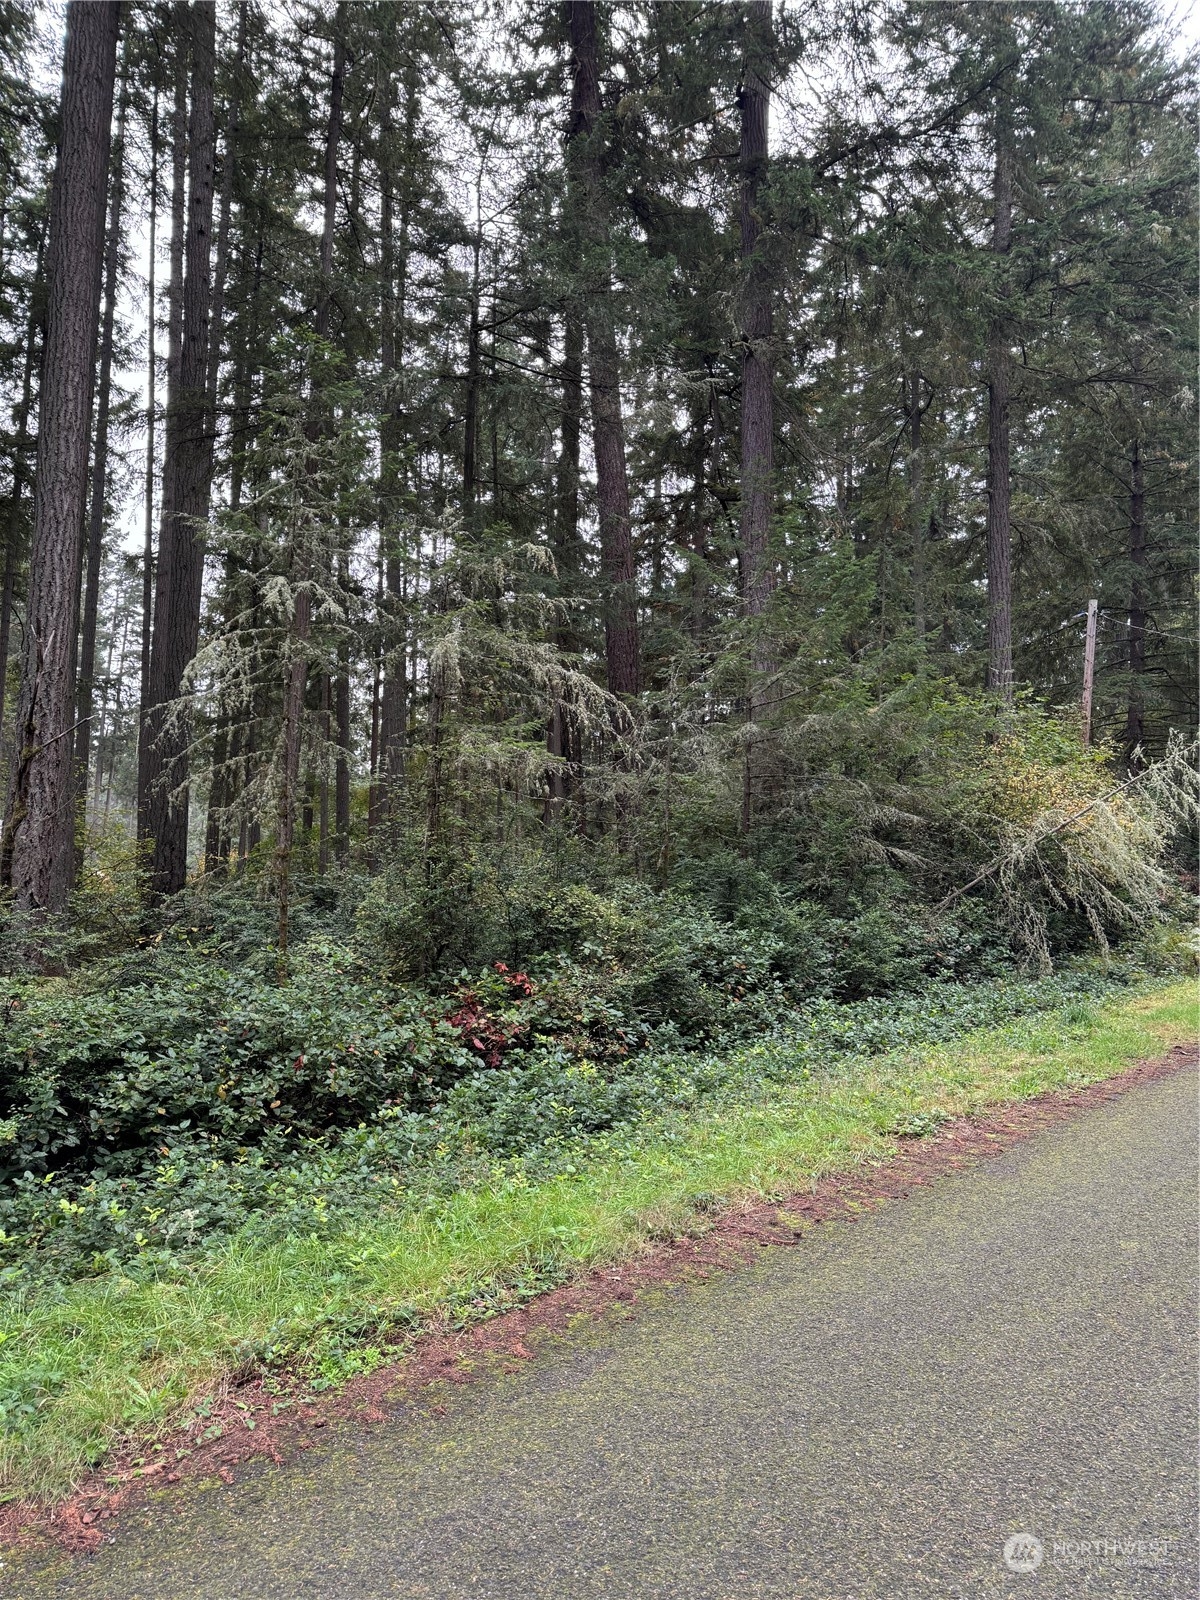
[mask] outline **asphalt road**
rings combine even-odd
[[[1195,1600],[1197,1078],[1188,1070],[1096,1106],[979,1167],[747,1268],[662,1297],[630,1321],[569,1336],[519,1375],[457,1391],[440,1419],[414,1412],[372,1432],[345,1431],[299,1465],[244,1474],[236,1488],[184,1494],[124,1519],[117,1541],[93,1558],[51,1571],[0,1570],[0,1591],[23,1600],[463,1600],[1000,1600],[1005,1597]]]

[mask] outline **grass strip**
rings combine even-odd
[[[845,1063],[829,1076],[785,1081],[751,1103],[704,1107],[687,1118],[647,1126],[612,1146],[598,1140],[576,1170],[534,1183],[517,1170],[503,1180],[419,1203],[332,1238],[291,1238],[273,1245],[233,1238],[180,1275],[142,1283],[115,1273],[7,1304],[0,1324],[0,1482],[5,1497],[60,1495],[124,1435],[153,1431],[247,1362],[303,1362],[325,1384],[383,1359],[389,1340],[442,1314],[470,1321],[575,1272],[632,1255],[651,1237],[694,1227],[699,1210],[740,1195],[779,1196],[802,1189],[819,1177],[893,1152],[897,1133],[933,1130],[942,1119],[1104,1079],[1197,1033],[1197,995],[1191,983],[1158,988],[1095,1006],[1081,1005],[961,1036],[949,1044]],[[787,1049],[777,1040],[742,1052],[751,1071],[755,1052]]]

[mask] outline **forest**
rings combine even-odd
[[[637,1132],[857,1059],[1045,1012],[1077,1019],[1102,995],[1188,970],[1196,811],[1196,60],[1148,0],[1001,4],[972,0],[472,0],[0,2],[0,730],[5,803],[0,848],[0,1286],[26,1309],[76,1281],[169,1282],[225,1241],[342,1237],[361,1213],[512,1174],[561,1176]],[[0,1362],[0,1465],[22,1456],[66,1385],[67,1357]],[[56,1447],[72,1470],[131,1420],[128,1398]],[[324,1375],[353,1369],[352,1336],[324,1332]]]

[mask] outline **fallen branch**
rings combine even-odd
[[[1032,842],[1034,846],[1071,826],[1094,809],[1141,782],[1154,771],[1155,767],[1148,767],[1140,773],[1106,793],[1095,798],[1073,815],[1038,835]],[[1012,858],[1013,852],[1009,850],[1002,853],[966,884],[948,894],[934,909],[935,916],[944,911],[948,906],[985,880]]]

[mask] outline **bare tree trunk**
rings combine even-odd
[[[42,331],[35,296],[27,324],[21,395],[16,418],[12,487],[8,510],[3,578],[0,590],[0,729],[2,731],[6,706],[13,595],[21,542],[21,509],[25,489],[29,476],[29,421],[32,410],[32,381],[39,335]],[[44,233],[38,244],[36,278],[41,279],[44,243]]]
[[[1129,511],[1129,557],[1131,568],[1128,632],[1129,682],[1125,742],[1128,759],[1135,760],[1145,741],[1145,708],[1144,679],[1146,668],[1146,580],[1147,552],[1144,472],[1140,439],[1135,438],[1132,448]]]
[[[381,553],[377,566],[376,603],[375,609],[377,635],[373,642],[368,759],[369,788],[368,799],[368,838],[371,843],[369,854],[372,870],[375,864],[374,843],[380,826],[383,798],[382,787],[379,781],[380,733],[383,674],[384,630],[383,626],[384,590],[383,558]]]
[[[332,688],[333,734],[335,745],[333,847],[334,860],[343,864],[349,860],[351,836],[351,751],[352,747],[351,700],[351,643],[347,629],[343,629],[337,648],[337,665]],[[352,235],[358,233],[361,206],[361,171],[363,155],[363,139],[355,139],[348,222]],[[343,595],[349,593],[350,581],[349,531],[344,529],[336,557],[339,589]]]
[[[462,503],[464,525],[470,529],[475,520],[478,442],[478,418],[481,381],[480,282],[482,238],[478,215],[473,244],[473,262],[468,323],[468,349],[464,427]],[[480,202],[480,185],[476,185],[477,209]]]
[[[581,564],[579,544],[579,503],[584,325],[577,304],[571,299],[565,309],[560,411],[560,446],[555,488],[554,544],[560,594],[570,599],[576,587]],[[547,731],[547,753],[561,763],[568,761],[570,748],[569,713],[559,699],[552,706]],[[564,767],[560,767],[550,775],[544,819],[548,823],[561,808],[569,789]],[[572,629],[561,621],[556,627],[556,643],[561,650],[571,649],[575,643]]]
[[[205,842],[205,872],[226,873],[235,849],[228,818],[239,791],[248,781],[246,730],[224,723],[218,728],[215,738]],[[257,348],[264,240],[261,213],[254,249],[248,325],[242,325],[239,347],[233,364],[232,387],[233,401],[230,445],[229,510],[235,515],[241,509],[245,480],[247,435],[249,431],[251,395],[250,352]],[[235,561],[227,554],[224,574],[226,605],[236,605],[240,574]],[[238,863],[244,863],[246,852],[246,826],[244,818],[239,826]],[[253,694],[246,714],[253,716]],[[210,382],[210,397],[215,392]]]
[[[12,609],[17,561],[17,541],[19,534],[18,497],[15,492],[10,503],[9,523],[9,535],[5,547],[3,575],[0,585],[0,733],[2,733],[7,697],[7,681],[10,650]]]
[[[105,686],[105,707],[107,716],[107,693],[111,682],[113,697],[113,721],[108,740],[108,755],[104,783],[104,799],[102,826],[107,826],[111,805],[113,780],[116,764],[117,748],[116,731],[123,708],[123,670],[118,672],[114,684],[111,678],[111,648],[108,670],[108,680]],[[123,669],[132,614],[129,608],[125,606],[122,621],[122,631],[119,657]],[[115,638],[117,616],[123,605],[119,594],[114,605],[113,624],[113,637]],[[97,796],[99,791],[102,763],[98,749],[96,767]]]
[[[920,375],[914,373],[909,380],[909,411],[910,433],[909,468],[910,518],[912,545],[912,596],[914,629],[917,639],[923,641],[926,633],[925,510],[923,497],[921,424],[922,418]]]
[[[986,565],[988,597],[987,640],[987,686],[1011,704],[1014,690],[1012,643],[1012,562],[1010,508],[1010,458],[1009,415],[1012,367],[1007,320],[1000,315],[994,320],[988,340],[988,436]],[[997,91],[993,209],[992,253],[1005,257],[1011,248],[1014,180],[1011,141],[1011,114],[1005,86]]]
[[[77,682],[75,752],[77,809],[80,824],[85,818],[92,730],[94,671],[106,497],[113,347],[123,201],[125,124],[128,99],[128,37],[123,54],[116,134],[112,154],[111,196],[104,269],[104,293],[87,545],[81,643]],[[77,870],[82,864],[82,839],[77,840]]]
[[[320,254],[321,291],[317,309],[316,332],[323,341],[329,339],[333,296],[333,255],[337,200],[338,149],[342,132],[344,88],[347,59],[345,45],[347,6],[342,2],[336,8],[334,24],[334,52],[325,148],[323,224]],[[301,732],[299,719],[303,712],[305,661],[293,662],[289,682],[285,726],[285,796],[290,794],[290,816],[281,811],[277,856],[280,866],[280,961],[286,969],[287,929],[288,861],[290,857]],[[320,795],[320,828],[318,868],[324,873],[328,860],[328,786],[322,777]],[[306,642],[310,631],[311,605],[307,592],[297,594],[295,620],[297,641]],[[320,701],[320,732],[327,742],[329,729],[329,680],[327,674],[322,679]],[[312,799],[305,806],[305,831],[312,831]]]
[[[350,760],[351,727],[350,652],[348,640],[343,640],[338,646],[338,669],[334,684],[334,727],[337,746],[334,793],[334,834],[333,847],[335,860],[343,864],[349,859],[351,814]],[[348,559],[344,553],[339,556],[341,585],[344,593],[349,583]]]
[[[770,271],[761,249],[765,180],[767,175],[770,96],[769,67],[773,40],[771,0],[752,0],[748,8],[746,51],[740,95],[740,232],[743,281],[741,348],[741,495],[740,518],[743,600],[747,616],[761,615],[775,586],[775,571],[769,548],[771,519],[774,428],[773,401],[773,313]]]
[[[215,0],[196,0],[192,10],[191,100],[188,127],[188,185],[183,310],[177,405],[168,417],[167,455],[164,463],[163,510],[155,599],[147,722],[146,833],[153,842],[150,882],[156,893],[177,893],[186,880],[188,835],[188,719],[168,712],[182,690],[184,673],[197,648],[204,559],[204,531],[211,487],[213,436],[207,393],[208,339],[219,335],[209,325],[215,131],[214,100]]]
[[[705,637],[709,626],[707,573],[709,560],[708,533],[705,516],[707,501],[706,482],[708,459],[707,419],[712,402],[711,395],[705,395],[704,399],[697,403],[692,420],[692,490],[689,507],[680,511],[680,542],[691,547],[693,559],[689,562],[687,624],[694,645],[699,646]]]
[[[752,620],[762,616],[777,582],[770,544],[773,497],[773,311],[770,272],[762,251],[763,211],[769,155],[770,65],[773,43],[772,0],[752,0],[746,12],[745,53],[740,99],[740,244],[743,275],[741,346],[741,432],[740,571],[744,612]],[[742,831],[750,830],[759,778],[757,742],[752,728],[748,733],[743,770]],[[774,667],[760,639],[752,645],[752,680],[748,704],[751,725],[760,722],[766,704],[761,681]]]
[[[217,238],[214,264],[211,306],[211,334],[207,356],[206,389],[210,414],[215,418],[217,405],[225,290],[228,264],[229,238],[234,183],[238,162],[238,143],[242,79],[245,56],[248,6],[246,0],[239,0],[234,69],[227,112]]]
[[[338,150],[342,127],[346,55],[345,40],[347,7],[343,0],[336,8],[334,26],[334,51],[324,157],[323,222],[320,252],[321,289],[316,318],[316,332],[321,339],[328,339],[330,326],[333,288],[333,248],[336,219],[337,195]]]
[[[320,339],[329,339],[334,279],[333,258],[337,203],[338,152],[342,133],[344,89],[347,61],[345,42],[347,27],[347,7],[344,1],[336,7],[334,23],[334,54],[330,91],[330,105],[325,148],[323,225],[320,256],[321,296],[317,312],[317,331]],[[329,787],[325,764],[325,751],[329,746],[331,688],[330,675],[324,673],[320,684],[320,732],[323,746],[320,779],[320,822],[318,869],[322,874],[327,870],[329,850]],[[339,743],[338,772],[347,758],[346,747]],[[349,817],[347,764],[346,805],[346,839],[348,844]],[[346,682],[347,703],[349,686]]]
[[[184,251],[186,220],[188,77],[191,49],[190,15],[187,0],[175,0],[172,7],[173,69],[173,99],[170,128],[171,150],[170,233],[168,256],[166,389],[160,519],[167,518],[168,471],[177,451],[184,286]],[[155,609],[159,563],[154,559],[153,540],[154,431],[155,427],[154,393],[156,376],[151,348],[149,383],[150,397],[143,580],[142,680],[139,727],[137,809],[138,839],[143,842],[151,837],[150,786],[159,759],[152,746],[156,730],[151,704]],[[151,293],[149,343],[154,346],[156,307]],[[153,286],[153,261],[150,275]]]
[[[602,569],[606,596],[605,619],[607,685],[614,694],[634,695],[639,691],[640,673],[636,581],[631,532],[631,516],[619,379],[619,363],[611,299],[611,273],[606,265],[586,292],[585,313]],[[582,181],[583,227],[591,252],[599,257],[607,248],[607,210],[604,197],[599,125],[601,118],[598,41],[594,0],[576,0],[568,7],[573,83],[569,144]]]
[[[318,839],[318,872],[323,874],[328,870],[329,858],[329,785],[326,777],[322,775],[319,792]],[[321,677],[320,724],[321,737],[325,747],[329,745],[331,726],[331,676],[326,673]]]
[[[75,861],[72,713],[80,567],[88,459],[88,432],[104,242],[105,202],[120,7],[73,2],[68,6],[60,110],[60,134],[51,204],[47,283],[48,297],[43,381],[40,399],[34,525],[22,683],[0,861],[0,880],[23,909],[65,912]]]
[[[211,426],[215,434],[218,405],[225,286],[228,268],[229,238],[234,184],[238,161],[238,130],[247,23],[247,0],[239,0],[234,69],[227,108],[211,304],[211,334],[208,344],[205,388]],[[230,841],[224,817],[231,793],[232,742],[228,716],[223,713],[215,734],[205,837],[204,872],[223,874],[229,865]],[[226,605],[235,580],[228,557],[226,565]],[[241,484],[231,486],[231,510],[237,510]]]
[[[440,834],[442,810],[444,762],[442,744],[443,720],[445,712],[445,701],[442,669],[431,662],[429,668],[430,694],[429,726],[428,785],[425,851],[425,868],[427,877],[432,871],[433,852]]]
[[[139,729],[138,750],[139,776],[142,768],[146,738],[145,723],[149,692],[154,570],[154,503],[156,412],[156,295],[155,290],[159,139],[159,117],[158,90],[156,85],[152,109],[147,319],[147,403],[146,416],[147,436],[144,499],[140,670],[139,681]],[[138,832],[142,831],[142,783],[138,776]]]
[[[100,706],[95,729],[95,767],[92,788],[93,814],[98,811],[102,784],[103,754],[103,738],[107,720],[108,704],[117,631],[120,618],[122,598],[119,591],[114,600],[112,617],[110,625],[104,678],[101,688]],[[128,611],[125,617],[126,633],[128,626]],[[124,639],[121,646],[123,655]]]
[[[488,384],[494,397],[497,393],[497,342],[499,325],[498,293],[500,269],[499,265],[500,247],[498,237],[492,240],[491,307]],[[491,479],[491,496],[490,509],[493,522],[498,523],[503,520],[499,442],[499,408],[494,401],[490,408],[489,420]]]
[[[301,829],[306,838],[311,835],[314,823],[314,810],[315,784],[311,771],[305,781],[303,804],[301,808]]]
[[[579,540],[579,503],[582,406],[583,326],[578,306],[572,301],[567,305],[564,323],[563,361],[561,370],[560,445],[556,487],[557,511],[555,528],[557,556],[561,572],[577,575],[580,563]]]
[[[172,155],[171,232],[169,250],[166,430],[169,436],[177,420],[182,340],[184,287],[184,264],[187,205],[188,75],[191,56],[191,28],[188,0],[176,0],[173,9],[176,58],[174,65],[173,104],[171,126]],[[168,443],[168,452],[173,454],[173,447]]]
[[[410,210],[407,184],[402,193],[398,234],[395,225],[395,165],[390,85],[383,86],[381,106],[381,367],[388,390],[381,436],[380,516],[382,569],[386,595],[384,618],[385,638],[379,706],[375,817],[378,824],[386,817],[393,828],[400,818],[400,796],[405,770],[405,743],[408,693],[406,640],[403,634],[404,553],[400,547],[399,501],[401,490],[398,458],[402,440],[402,417],[397,389],[403,359],[407,298]],[[418,87],[414,70],[408,70],[405,83],[404,149],[407,156],[414,135],[418,103]],[[464,464],[464,518],[469,521],[468,474]],[[470,494],[474,494],[473,470],[469,476]]]
[[[307,583],[302,580],[296,591],[293,628],[295,641],[285,689],[284,718],[284,769],[278,808],[275,861],[277,885],[277,957],[279,982],[287,981],[288,957],[291,858],[294,838],[302,729],[307,670],[306,646],[309,638],[311,621],[311,599]]]
[[[240,506],[246,477],[247,447],[251,429],[252,386],[251,353],[257,348],[260,328],[260,306],[265,242],[261,212],[254,250],[254,264],[251,283],[249,325],[243,334],[233,380],[232,433],[230,448],[230,504],[235,508]]]
[[[234,67],[226,116],[215,256],[213,264],[212,303],[205,383],[210,424],[215,436],[218,401],[225,287],[228,269],[229,237],[235,180],[239,163],[239,125],[247,25],[247,0],[239,0]],[[235,789],[235,749],[228,713],[223,712],[215,732],[205,833],[204,872],[222,874],[228,869],[231,843],[225,816]],[[243,452],[231,448],[231,509],[236,512],[240,501]],[[227,606],[237,577],[227,557],[225,579]],[[234,391],[239,394],[238,367],[245,363],[235,363]]]

